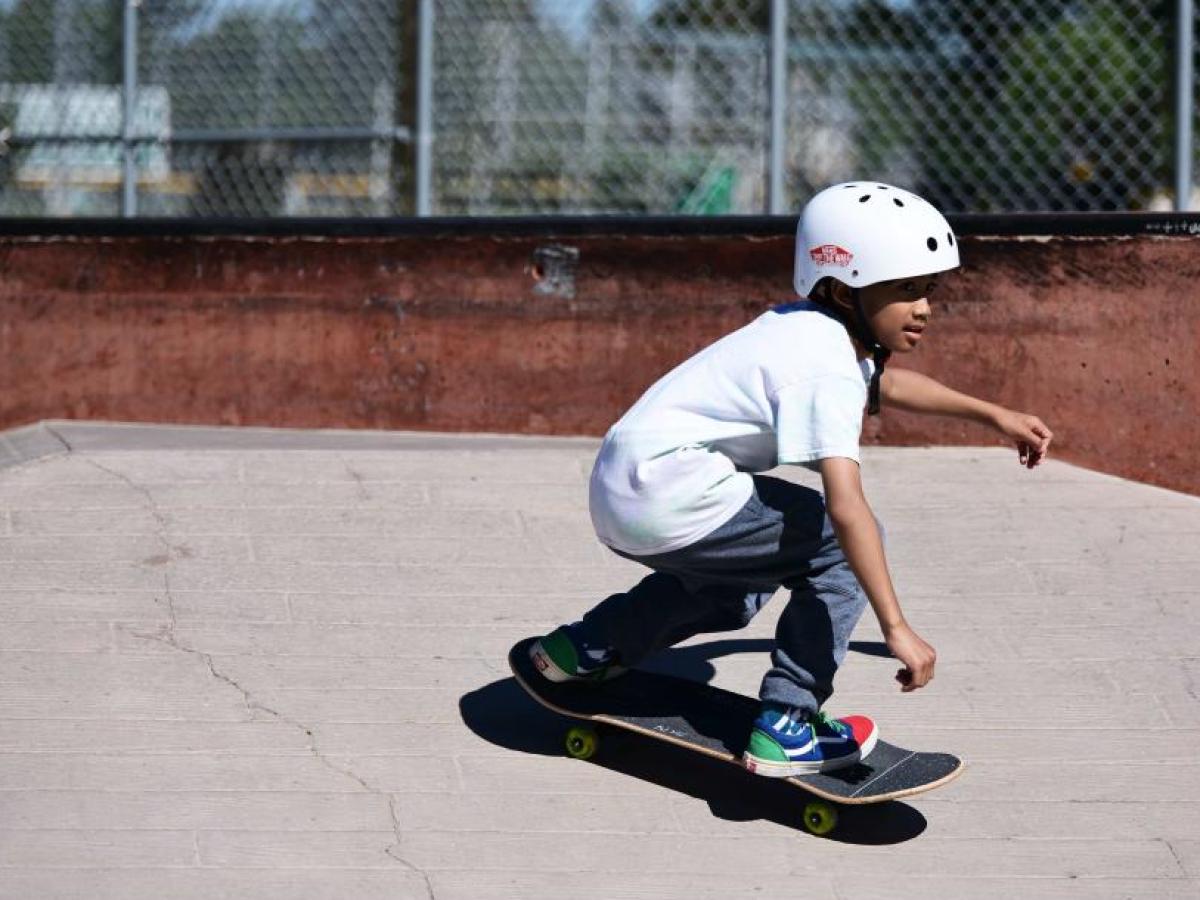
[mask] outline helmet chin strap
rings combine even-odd
[[[880,382],[886,364],[892,352],[881,344],[872,331],[861,300],[861,289],[851,287],[851,294],[854,319],[852,333],[873,355],[874,371],[868,390],[868,415],[877,415],[880,411]]]

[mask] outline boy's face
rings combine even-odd
[[[877,283],[861,289],[862,304],[872,330],[880,343],[893,352],[906,353],[913,351],[918,345],[931,317],[930,297],[938,285],[938,276],[934,274]],[[848,307],[851,302],[849,288],[839,292],[835,286],[835,296]]]

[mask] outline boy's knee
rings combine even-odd
[[[722,598],[720,604],[723,629],[728,630],[741,629],[749,624],[772,596],[773,592],[752,591],[748,592],[741,591],[736,594]]]

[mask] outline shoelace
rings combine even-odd
[[[820,710],[810,717],[809,724],[813,727],[815,732],[818,725],[822,725],[840,735],[844,735],[849,728],[839,720],[831,717],[823,710]]]
[[[824,726],[826,730],[839,735],[845,735],[849,729],[846,724],[830,716],[825,711],[820,710],[812,714],[806,719],[796,717],[798,710],[790,709],[782,714],[783,718],[774,725],[775,729],[794,735],[800,733],[806,726],[813,728],[814,734],[819,727]]]

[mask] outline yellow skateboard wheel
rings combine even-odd
[[[829,833],[836,827],[838,816],[836,808],[828,802],[818,800],[810,802],[804,807],[803,818],[806,829],[815,835],[824,835]]]
[[[598,738],[595,729],[577,726],[569,729],[566,735],[565,744],[568,755],[577,759],[587,759],[595,754],[598,744]]]

